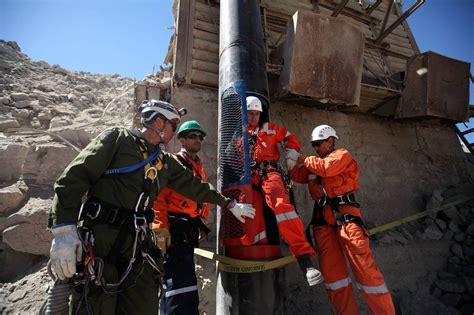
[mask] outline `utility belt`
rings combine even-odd
[[[327,198],[327,196],[322,197],[321,199],[317,200],[317,203],[321,208],[328,204],[332,206],[334,205],[337,207],[340,205],[350,205],[355,207],[360,208],[360,205],[356,202],[355,198],[355,194],[353,192],[345,194],[336,196],[335,198]]]
[[[131,228],[135,229],[139,226],[153,222],[154,218],[154,213],[151,209],[144,212],[135,212],[131,210],[117,207],[116,206],[92,197],[82,204],[80,212],[79,219],[84,221],[85,225],[98,224],[108,224],[119,227],[129,222],[131,224]]]
[[[268,168],[271,167],[277,170],[282,170],[282,167],[280,163],[279,162],[271,161],[263,161],[258,163],[255,161],[251,161],[250,165],[251,169],[256,169],[260,170],[260,171]]]
[[[360,217],[348,214],[341,214],[339,210],[339,206],[348,205],[353,207],[360,208],[360,204],[356,202],[355,195],[352,191],[350,193],[339,195],[334,198],[330,198],[324,197],[315,202],[313,212],[313,218],[311,223],[314,225],[331,225],[324,219],[322,211],[324,206],[328,204],[331,208],[336,219],[336,225],[339,226],[349,222],[354,222],[364,228],[364,223]]]
[[[287,192],[289,193],[293,185],[293,181],[291,179],[282,167],[281,163],[273,161],[263,161],[259,163],[253,160],[250,164],[252,172],[252,176],[259,174],[261,178],[258,186],[260,187],[262,178],[269,173],[273,172],[277,172],[281,174],[283,180],[286,187]],[[258,190],[260,189],[255,189]]]
[[[152,240],[152,233],[149,227],[148,223],[153,221],[154,215],[153,210],[140,210],[134,211],[127,209],[117,207],[93,197],[85,201],[81,207],[79,217],[79,230],[84,248],[83,267],[84,273],[81,275],[90,280],[81,279],[81,284],[88,285],[89,280],[98,286],[101,286],[105,293],[112,293],[127,279],[134,264],[143,265],[146,261],[158,274],[162,275],[162,257],[161,253]],[[103,256],[96,256],[95,249],[94,224],[107,224],[112,226],[118,230],[116,238],[107,254]],[[103,273],[104,267],[107,264],[122,266],[124,270],[117,283],[106,283]],[[122,257],[122,249],[127,240],[132,235],[133,243],[131,254],[127,266],[123,265]],[[124,290],[134,285],[135,281],[131,281],[125,288],[120,288]]]
[[[199,236],[201,231],[207,235],[212,231],[206,226],[203,220],[200,216],[192,217],[185,213],[168,212],[168,218],[170,226],[170,230],[171,238],[172,245],[179,243],[190,243],[195,247],[199,247]]]

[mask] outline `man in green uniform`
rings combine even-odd
[[[172,138],[180,121],[180,115],[173,105],[162,101],[153,100],[140,105],[143,127],[142,131],[117,128],[108,129],[90,143],[68,166],[55,184],[55,194],[48,224],[54,236],[50,252],[52,267],[59,279],[71,278],[76,272],[76,263],[83,260],[85,283],[80,292],[75,292],[73,307],[102,314],[127,313],[158,314],[158,296],[161,274],[158,262],[160,254],[153,240],[153,234],[149,227],[153,220],[152,206],[158,192],[164,187],[168,187],[199,203],[213,203],[231,211],[241,222],[245,217],[254,218],[255,212],[251,205],[236,203],[217,192],[212,185],[202,182],[167,153],[160,150]],[[88,200],[81,204],[83,195]],[[78,235],[78,223],[81,231]]]

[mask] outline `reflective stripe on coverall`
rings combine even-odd
[[[288,245],[291,252],[295,257],[306,254],[314,256],[315,252],[306,239],[304,232],[304,226],[294,207],[291,203],[284,183],[280,173],[268,167],[266,174],[262,178],[257,169],[252,169],[252,185],[261,185],[262,193],[265,201],[275,214],[279,231],[282,237]],[[285,144],[285,149],[293,149],[300,152],[300,145],[296,135],[291,134],[284,128],[272,123],[264,123],[257,133],[254,146],[254,160],[257,164],[265,161],[278,162],[280,157],[278,144],[284,142]],[[261,203],[256,202],[254,197],[254,206],[257,212],[259,211],[263,212]],[[255,130],[254,128],[249,128],[249,137],[251,137]]]
[[[179,219],[179,224],[184,224],[189,227],[189,231],[188,236],[183,239],[180,235],[173,235],[174,225],[178,224],[168,220],[168,212],[179,213],[185,214],[192,218],[200,217],[207,219],[210,207],[210,204],[200,204],[166,187],[154,202],[153,209],[155,212],[155,219],[153,224],[153,228],[157,228],[164,227],[170,229],[172,240],[172,244],[165,254],[162,298],[160,304],[160,315],[183,314],[198,314],[199,298],[197,286],[197,280],[195,272],[194,249],[197,239],[189,239],[193,234],[192,238],[197,238],[199,231],[197,227],[192,227],[190,223]],[[193,171],[194,175],[204,181],[206,180],[206,174],[201,162],[198,157],[194,160],[183,150],[175,155],[179,161],[181,161],[184,166]],[[173,239],[179,237],[179,242]]]
[[[199,298],[197,284],[197,280],[195,272],[194,251],[194,243],[192,242],[180,242],[173,245],[166,251],[164,266],[165,273],[163,279],[163,288],[162,297],[160,303],[160,314],[163,315],[189,315],[199,314],[198,308],[199,304]]]
[[[338,314],[359,314],[358,308],[346,264],[344,254],[348,260],[361,295],[368,305],[371,314],[395,314],[392,298],[385,284],[383,276],[376,266],[369,245],[369,241],[365,229],[354,222],[347,222],[340,226],[336,226],[336,220],[330,205],[325,205],[323,209],[323,217],[327,224],[314,226],[313,231],[316,247],[318,252],[321,271],[325,279],[324,283],[331,302]],[[314,174],[322,177],[322,184],[329,198],[333,198],[338,195],[350,193],[358,189],[357,180],[359,176],[359,167],[348,151],[344,149],[337,149],[323,158],[313,156],[299,158],[304,167],[296,167],[289,173],[296,182],[307,183],[312,197],[320,194],[320,188],[311,175]],[[360,209],[349,205],[339,205],[340,214],[348,214],[360,217]]]

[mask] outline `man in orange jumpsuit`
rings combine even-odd
[[[290,169],[290,174],[296,182],[307,183],[312,197],[315,201],[312,224],[312,230],[319,255],[320,268],[324,277],[324,283],[331,302],[335,309],[337,314],[359,314],[358,308],[346,264],[344,253],[350,264],[361,295],[368,305],[371,314],[395,314],[392,298],[385,284],[383,276],[375,264],[375,260],[371,253],[367,232],[362,223],[360,207],[355,200],[354,193],[359,187],[357,180],[359,176],[359,168],[357,163],[346,149],[341,148],[335,149],[336,130],[327,125],[321,125],[312,130],[312,146],[320,157],[300,155],[297,161],[303,165]]]
[[[256,97],[250,96],[246,97],[247,108],[247,117],[252,179],[252,185],[260,188],[264,200],[268,206],[275,214],[278,228],[282,237],[288,245],[291,252],[296,258],[307,279],[309,285],[312,286],[322,282],[321,272],[313,267],[310,257],[315,255],[315,251],[308,242],[305,237],[303,224],[290,201],[283,178],[283,170],[279,162],[280,156],[278,145],[284,143],[287,158],[294,157],[287,162],[297,164],[293,161],[299,156],[300,144],[296,136],[276,124],[270,122],[260,123],[260,117],[262,110],[262,102]],[[263,212],[261,199],[254,198],[254,207],[257,211]]]
[[[199,239],[210,231],[204,223],[207,219],[210,208],[210,204],[201,204],[194,201],[169,188],[165,188],[154,202],[153,209],[155,213],[155,219],[153,225],[153,231],[155,232],[157,244],[165,255],[163,283],[164,287],[160,304],[160,314],[199,314],[198,309],[199,301],[194,259],[194,248],[198,246]],[[206,182],[206,173],[197,154],[200,150],[206,134],[201,125],[195,119],[182,124],[178,131],[178,138],[182,145],[182,150],[174,155],[176,159],[187,168],[193,171],[194,175]]]

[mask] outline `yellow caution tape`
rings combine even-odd
[[[280,258],[275,260],[269,261],[253,261],[237,259],[225,256],[199,248],[195,248],[194,253],[201,256],[218,262],[218,269],[224,271],[234,273],[248,273],[264,271],[281,267],[292,262],[296,260],[293,256],[288,256]]]
[[[296,259],[292,256],[288,256],[270,261],[253,261],[237,259],[225,256],[212,252],[198,248],[194,248],[194,253],[201,256],[218,262],[218,269],[222,271],[233,273],[248,273],[259,272],[274,269],[296,261]],[[368,231],[368,235],[373,235],[399,226],[405,223],[410,222],[440,211],[449,209],[451,207],[473,199],[474,199],[474,196],[465,196],[448,202],[438,207],[403,218],[378,227],[373,228]]]
[[[373,228],[368,231],[369,236],[378,233],[397,227],[405,223],[413,221],[429,215],[431,214],[435,214],[440,211],[449,209],[451,207],[464,202],[474,199],[474,196],[463,196],[465,197],[457,198],[452,201],[447,202],[439,207],[424,211],[404,218],[399,220],[394,221],[384,225]]]

